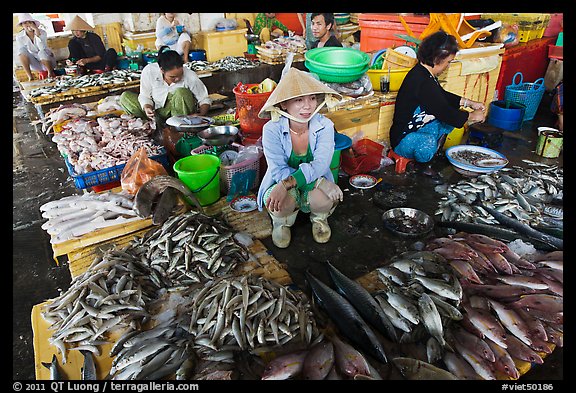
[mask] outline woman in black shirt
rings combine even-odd
[[[407,74],[398,92],[392,126],[390,130],[390,140],[393,151],[400,156],[414,159],[418,162],[429,162],[443,144],[446,136],[455,128],[461,128],[467,121],[474,122],[483,122],[485,118],[485,105],[465,98],[444,90],[440,85],[437,78],[448,66],[458,51],[458,46],[455,38],[442,30],[425,38],[420,45],[417,54],[419,62]],[[459,110],[460,106],[473,108],[472,112],[463,111]]]
[[[96,33],[92,32],[95,29],[80,17],[76,16],[70,23],[67,29],[72,31],[73,35],[72,39],[68,42],[69,58],[66,62],[67,66],[77,65],[88,70],[97,70],[108,71],[117,67],[117,53],[114,48],[106,49],[102,40]]]

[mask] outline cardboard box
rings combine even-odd
[[[218,32],[216,31],[200,31],[195,35],[199,48],[206,50],[206,55],[207,61],[212,62],[219,60],[227,56],[242,57],[247,50],[247,41],[245,37],[247,30],[246,28]]]
[[[500,54],[497,67],[490,71],[466,75],[461,75],[462,63],[458,61],[452,62],[446,70],[438,77],[440,84],[445,90],[466,98],[484,103],[487,108],[493,100],[497,99],[495,96],[496,88],[502,63],[502,57]]]
[[[324,115],[334,122],[335,130],[352,138],[357,132],[362,131],[364,137],[376,141],[378,136],[379,106],[375,106],[370,108],[354,109],[351,110],[347,109],[325,113]]]

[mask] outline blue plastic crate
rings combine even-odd
[[[122,172],[126,164],[116,165],[116,166],[86,173],[80,175],[76,174],[75,170],[66,157],[64,159],[70,176],[73,178],[76,188],[80,189],[84,189],[109,183],[120,180]],[[161,149],[162,153],[158,155],[149,157],[152,159],[162,164],[167,171],[171,170],[167,154],[164,148]]]

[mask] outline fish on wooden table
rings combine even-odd
[[[331,334],[330,339],[334,347],[334,364],[336,369],[345,376],[354,378],[357,375],[365,375],[370,376],[370,365],[363,355],[351,345],[340,339],[336,334]]]
[[[334,346],[330,340],[324,340],[311,347],[304,361],[302,373],[303,380],[321,380],[325,379],[335,363]]]
[[[84,361],[83,365],[81,369],[81,380],[97,380],[96,367],[92,353],[88,351],[82,350],[81,352],[84,357]]]
[[[541,356],[534,350],[525,344],[520,340],[513,335],[507,333],[506,341],[508,346],[506,349],[510,355],[514,358],[528,362],[536,364],[543,364],[544,362]]]
[[[536,309],[548,312],[549,313],[557,313],[563,311],[563,297],[554,295],[544,294],[526,294],[528,295],[523,295],[520,299],[509,304],[515,308],[519,308]]]
[[[48,369],[49,369],[50,373],[50,380],[62,380],[64,379],[58,364],[58,360],[56,354],[53,354],[52,360],[50,363],[46,362],[42,362],[41,364]]]
[[[299,350],[276,357],[267,364],[261,377],[262,380],[283,380],[295,377],[296,376],[301,373],[304,365],[304,361],[308,353],[308,350]]]
[[[499,345],[488,339],[486,341],[489,346],[493,350],[495,357],[494,365],[495,369],[503,373],[509,377],[513,379],[518,379],[520,376],[520,374],[513,359],[507,350],[503,348]]]
[[[443,361],[449,371],[460,379],[469,380],[478,380],[483,379],[476,372],[468,362],[461,357],[458,353],[447,351],[446,350],[443,357]]]
[[[506,339],[505,329],[501,324],[498,319],[489,312],[485,310],[473,308],[469,304],[463,303],[462,305],[473,326],[480,331],[487,337],[505,349],[507,347],[505,339]]]
[[[403,357],[397,357],[392,359],[392,363],[396,366],[405,378],[409,380],[457,380],[460,378],[448,371],[423,361],[411,358]]]

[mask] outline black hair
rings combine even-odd
[[[160,67],[164,71],[169,71],[173,69],[183,67],[183,61],[182,57],[179,53],[175,51],[170,49],[167,45],[161,47],[158,51],[158,56],[157,61]]]
[[[311,20],[315,17],[319,15],[322,15],[324,18],[325,23],[327,26],[330,25],[332,26],[330,28],[334,27],[335,20],[334,18],[334,14],[332,13],[312,13],[311,16]]]
[[[455,37],[441,30],[428,36],[422,41],[418,48],[417,57],[420,62],[431,67],[433,67],[449,56],[457,53],[459,49],[458,44]]]

